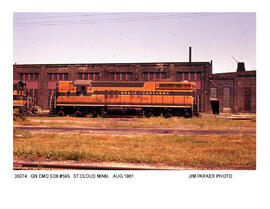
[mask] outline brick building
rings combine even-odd
[[[55,92],[57,80],[69,80],[73,81],[78,80],[131,81],[158,81],[162,80],[181,81],[186,80],[196,82],[197,94],[196,99],[199,105],[199,111],[208,113],[217,112],[256,112],[256,71],[245,71],[243,64],[238,63],[238,67],[237,72],[212,74],[212,62],[191,62],[191,54],[188,62],[171,62],[149,63],[117,63],[95,64],[36,64],[32,65],[27,64],[13,65],[13,79],[16,80],[20,79],[25,81],[27,90],[33,98],[35,104],[39,105],[43,109],[49,109],[49,105],[50,95]]]
[[[245,71],[244,63],[238,63],[237,72],[229,73],[219,73],[210,75],[209,84],[210,89],[209,90],[209,100],[213,111],[220,112],[231,112],[235,113],[242,112],[247,112],[256,113],[256,71]]]

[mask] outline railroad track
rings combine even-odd
[[[256,131],[250,130],[215,130],[205,130],[199,129],[201,130],[193,129],[188,129],[166,128],[111,128],[89,127],[60,127],[38,126],[28,126],[14,125],[15,128],[26,131],[33,131],[40,132],[38,131],[53,132],[79,132],[97,134],[123,134],[121,135],[129,134],[127,135],[134,134],[171,134],[176,133],[186,135],[194,134],[201,135],[215,135],[238,134],[256,134]]]
[[[75,163],[55,162],[38,162],[36,161],[32,162],[18,161],[14,161],[13,164],[13,170],[175,170],[178,168],[172,167],[160,167],[148,166],[128,165],[115,165],[93,164]]]

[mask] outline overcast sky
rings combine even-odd
[[[247,70],[256,70],[256,13],[139,13],[123,13],[14,13],[13,24],[13,47],[14,51],[13,62],[19,64],[75,63],[114,63],[137,62],[184,62],[188,61],[188,47],[192,46],[192,61],[196,62],[198,61],[209,62],[213,60],[213,73],[226,72],[232,72],[236,70],[236,62],[233,58],[240,62],[245,62]]]

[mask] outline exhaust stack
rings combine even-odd
[[[237,65],[237,72],[245,72],[245,66],[244,62],[238,62]]]
[[[189,47],[189,61],[191,64],[191,55],[192,49],[193,48]]]

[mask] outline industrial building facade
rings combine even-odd
[[[237,72],[229,73],[219,73],[210,75],[209,92],[209,100],[212,108],[212,112],[226,112],[231,113],[229,112],[237,113],[241,112],[252,113],[256,113],[256,71],[245,71],[244,63],[238,63]]]
[[[26,83],[26,87],[35,104],[39,106],[43,109],[49,109],[50,95],[56,91],[56,83],[60,80],[91,80],[114,81],[185,81],[192,81],[196,83],[197,94],[196,101],[198,103],[200,112],[212,113],[225,112],[256,112],[256,71],[236,70],[240,72],[228,73],[212,74],[212,62],[191,62],[191,58],[189,62],[171,62],[149,63],[117,63],[95,64],[37,64],[31,65],[27,64],[13,65],[13,80],[24,80]]]

